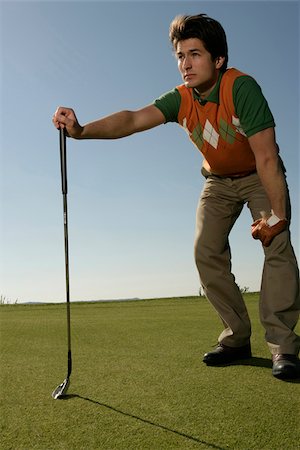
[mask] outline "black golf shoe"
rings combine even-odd
[[[273,366],[272,371],[272,375],[277,378],[283,380],[290,380],[300,378],[300,362],[299,358],[295,355],[289,354],[277,354],[272,356]]]
[[[247,359],[252,357],[251,348],[250,344],[240,347],[230,347],[220,343],[215,350],[212,351],[205,354],[203,358],[203,362],[210,366],[224,365],[240,360]]]

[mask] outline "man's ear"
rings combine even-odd
[[[216,69],[220,69],[222,66],[225,60],[225,57],[219,56],[215,59]]]

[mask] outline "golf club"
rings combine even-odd
[[[61,174],[62,185],[63,201],[64,223],[64,236],[65,258],[66,291],[67,322],[67,332],[68,354],[68,367],[67,376],[65,380],[53,390],[52,396],[55,400],[65,396],[70,383],[70,377],[72,369],[71,341],[70,309],[69,277],[69,260],[68,237],[68,223],[67,200],[67,172],[66,149],[66,137],[64,129],[60,128],[60,152]]]

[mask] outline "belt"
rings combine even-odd
[[[244,178],[253,174],[257,173],[257,171],[255,170],[243,175],[227,175],[229,176],[223,175],[217,175],[212,173],[211,175],[218,178],[223,179],[229,178],[229,179],[233,180],[237,179]]]
[[[212,176],[221,179],[229,179],[234,180],[246,177],[256,173],[258,172],[255,170],[249,172],[249,173],[242,175],[219,175],[209,172],[203,167],[202,166],[201,172],[204,177],[207,178],[210,176]]]

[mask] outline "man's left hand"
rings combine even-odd
[[[262,218],[255,221],[251,226],[252,236],[255,239],[259,239],[265,247],[268,247],[271,243],[274,237],[276,236],[286,229],[288,223],[286,219],[279,220],[276,224],[272,226],[268,225],[266,218]]]

